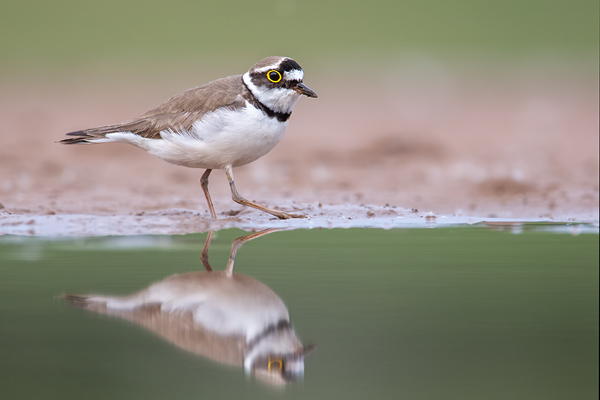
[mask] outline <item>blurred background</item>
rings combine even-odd
[[[0,202],[6,211],[25,214],[130,212],[175,207],[206,209],[198,183],[201,172],[173,166],[126,145],[68,147],[55,144],[66,132],[123,121],[145,112],[178,92],[224,76],[243,73],[265,56],[284,55],[296,59],[305,70],[305,83],[319,94],[319,99],[301,99],[295,111],[285,138],[268,156],[235,172],[241,194],[272,204],[279,198],[290,198],[302,203],[359,203],[388,204],[434,212],[509,217],[548,217],[598,218],[598,89],[599,3],[593,0],[549,1],[316,1],[273,0],[263,1],[55,1],[0,1]],[[210,182],[218,208],[232,207],[224,174],[218,172]]]
[[[337,209],[364,218],[424,212],[490,217],[598,220],[599,6],[598,0],[312,1],[276,0],[254,1],[0,0],[0,228],[14,223],[6,215],[58,215],[54,224],[71,229],[65,214],[119,215],[82,224],[80,235],[104,232],[147,213],[171,216],[180,210],[190,232],[200,230],[196,210],[209,217],[199,182],[202,171],[173,166],[130,145],[66,146],[56,144],[67,132],[124,121],[141,114],[179,92],[228,75],[241,74],[262,58],[276,54],[294,58],[305,69],[305,82],[320,98],[303,98],[296,107],[284,139],[266,157],[235,170],[237,190],[247,198],[270,206],[294,204],[300,212]],[[306,383],[278,393],[248,383],[241,370],[232,371],[177,350],[153,335],[131,326],[72,311],[55,297],[63,293],[132,293],[170,275],[200,268],[200,251],[205,235],[65,239],[56,241],[8,235],[0,236],[0,298],[2,310],[0,375],[8,378],[2,393],[32,393],[31,397],[84,393],[86,397],[111,398],[116,393],[175,398],[201,393],[231,393],[234,398],[363,398],[427,397],[450,398],[598,398],[598,239],[593,235],[558,235],[543,231],[530,233],[518,223],[507,227],[393,230],[333,229],[279,232],[247,245],[237,254],[236,271],[255,277],[283,297],[300,338],[319,347],[307,362]],[[232,202],[224,172],[214,172],[210,186],[217,213],[243,208]],[[210,256],[216,270],[224,268],[232,241],[241,231],[217,231]],[[27,234],[43,236],[44,218],[26,218]],[[241,218],[257,211],[245,209]]]

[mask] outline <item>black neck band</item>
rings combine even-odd
[[[258,100],[258,98],[254,95],[250,89],[246,84],[242,77],[242,82],[244,86],[248,91],[254,100],[253,104],[257,106],[264,112],[266,113],[269,118],[276,118],[279,122],[283,122],[287,121],[290,117],[292,113],[285,113],[277,112],[268,107]]]
[[[291,329],[291,323],[287,320],[281,320],[276,324],[270,325],[260,333],[257,335],[249,342],[247,344],[246,353],[250,352],[252,348],[253,348],[262,340],[266,337],[277,331],[282,331],[287,329]]]

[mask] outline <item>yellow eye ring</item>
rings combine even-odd
[[[272,360],[269,356],[268,363],[268,371],[271,372],[272,370],[277,371],[281,371],[283,368],[283,363],[281,358],[273,359]],[[272,367],[272,364],[276,364],[278,366],[276,367]]]
[[[281,81],[282,80],[282,76],[281,73],[275,70],[270,70],[269,72],[268,70],[267,76],[268,80],[274,83],[277,83]],[[274,73],[276,77],[274,79],[272,76]]]

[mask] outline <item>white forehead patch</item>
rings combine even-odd
[[[304,73],[303,70],[290,70],[292,71],[288,71],[284,72],[284,79],[287,80],[293,81],[294,80],[298,81],[302,81]]]
[[[271,70],[275,70],[279,68],[280,63],[275,64],[277,65],[272,65],[260,68],[259,68],[253,71],[260,73],[265,72]]]

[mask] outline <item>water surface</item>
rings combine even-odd
[[[53,240],[7,236],[0,239],[0,392],[3,398],[261,398],[290,398],[531,399],[598,398],[598,236],[561,234],[526,228],[520,233],[479,227],[396,230],[356,229],[279,231],[246,244],[236,253],[235,272],[249,276],[273,290],[286,304],[295,333],[304,344],[316,344],[316,349],[306,357],[304,379],[276,388],[246,374],[243,368],[227,365],[186,351],[149,330],[122,319],[72,307],[58,297],[65,293],[132,294],[174,274],[203,270],[201,252],[207,235],[103,237]],[[216,231],[210,250],[210,263],[216,271],[226,268],[232,240],[247,233],[239,230]]]

